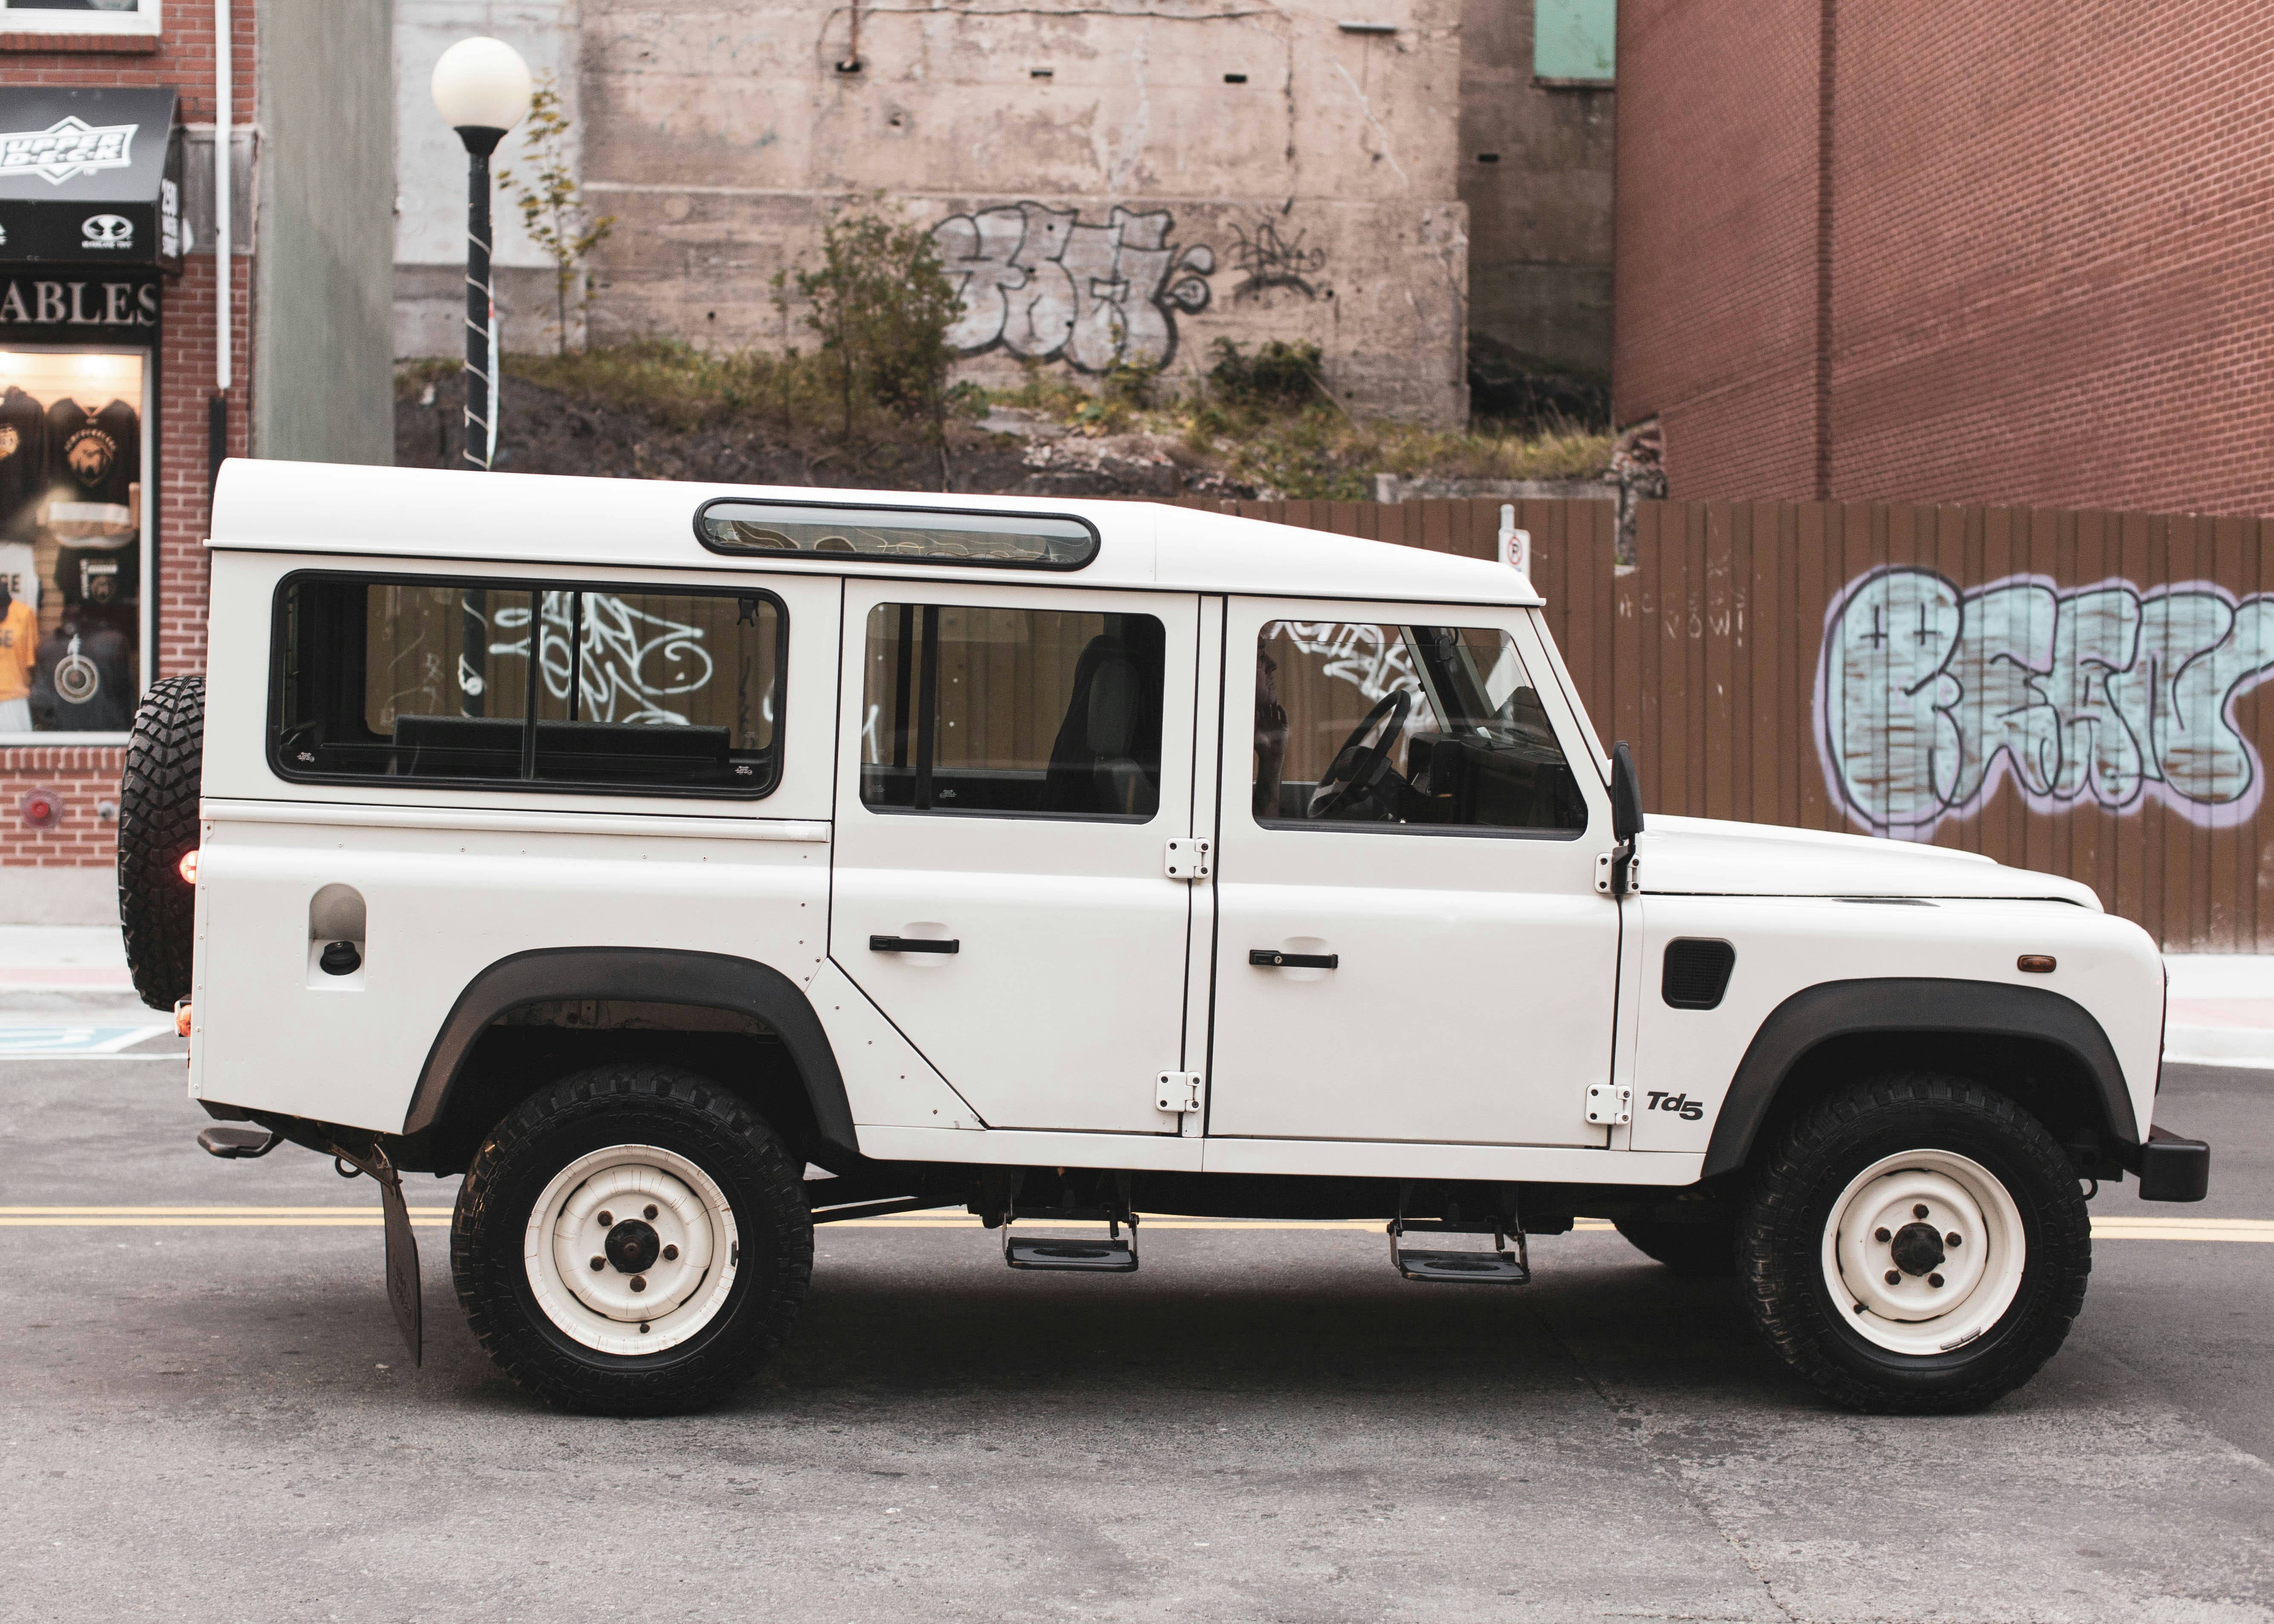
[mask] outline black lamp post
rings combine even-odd
[[[491,338],[495,307],[491,269],[491,156],[502,139],[530,110],[532,84],[526,63],[512,47],[493,38],[476,37],[459,41],[443,53],[434,71],[431,87],[437,109],[460,137],[469,155],[468,251],[466,280],[464,442],[461,459],[467,468],[486,470],[491,465],[496,393]]]

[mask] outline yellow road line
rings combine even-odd
[[[2255,1220],[2176,1218],[2128,1216],[2097,1218],[2092,1221],[2092,1233],[2095,1239],[2157,1239],[2274,1243],[2274,1222]]]
[[[254,1207],[213,1205],[137,1205],[124,1206],[81,1206],[0,1207],[0,1216],[80,1218],[114,1217],[199,1217],[260,1219],[309,1216],[313,1217],[379,1216],[377,1209],[339,1205]],[[410,1215],[449,1217],[454,1209],[449,1206],[408,1207]]]
[[[0,1227],[132,1227],[192,1228],[225,1227],[298,1228],[379,1228],[383,1221],[379,1212],[345,1214],[334,1217],[293,1216],[266,1218],[236,1216],[155,1215],[60,1216],[19,1215],[0,1216]],[[447,1228],[450,1224],[448,1217],[411,1216],[412,1227]]]

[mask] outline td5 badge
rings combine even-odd
[[[1704,1101],[1689,1099],[1686,1094],[1668,1094],[1663,1091],[1649,1091],[1645,1109],[1672,1111],[1686,1121],[1696,1121],[1703,1118]]]

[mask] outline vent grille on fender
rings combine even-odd
[[[1735,947],[1724,941],[1684,937],[1670,943],[1665,951],[1661,995],[1666,1004],[1677,1009],[1710,1010],[1717,1007],[1724,996],[1736,959]]]

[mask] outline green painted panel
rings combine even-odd
[[[1540,79],[1611,81],[1615,76],[1616,0],[1534,0],[1534,76]]]

